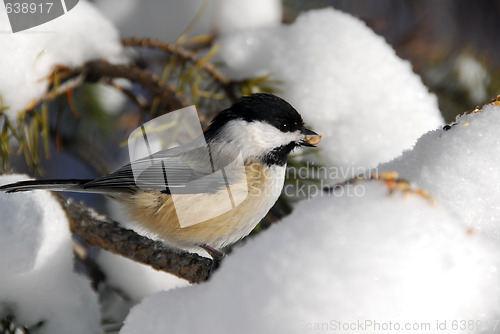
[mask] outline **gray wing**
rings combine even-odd
[[[241,181],[244,174],[244,168],[232,168],[236,157],[216,152],[207,145],[207,147],[195,148],[185,152],[180,148],[173,149],[157,152],[152,155],[132,162],[118,169],[106,176],[87,182],[82,187],[86,189],[98,189],[122,192],[134,192],[139,189],[160,191],[170,194],[214,193],[235,182]]]

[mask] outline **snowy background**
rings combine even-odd
[[[104,251],[91,254],[106,278],[96,290],[73,262],[73,245],[65,214],[51,194],[43,191],[0,195],[0,318],[15,317],[13,322],[31,329],[35,333],[198,333],[206,331],[224,333],[252,333],[387,332],[500,333],[500,145],[497,127],[500,123],[500,101],[494,101],[456,119],[442,110],[451,108],[423,85],[451,75],[452,88],[463,93],[457,113],[462,113],[496,96],[493,73],[471,52],[460,53],[454,59],[415,74],[411,63],[397,55],[395,49],[361,20],[331,7],[289,14],[292,1],[261,0],[257,1],[210,0],[191,34],[214,34],[220,47],[213,61],[233,80],[266,76],[276,93],[295,105],[309,126],[324,136],[318,151],[295,159],[321,167],[321,185],[336,185],[330,193],[308,188],[310,199],[294,204],[293,213],[235,248],[209,282],[193,286],[180,279]],[[77,66],[90,59],[103,58],[116,64],[129,62],[119,38],[133,36],[155,37],[172,43],[183,33],[204,3],[200,0],[179,1],[98,0],[92,4],[83,0],[72,10],[60,18],[22,33],[11,34],[5,9],[0,3],[0,95],[5,117],[14,124],[23,110],[45,95],[50,84],[47,77],[54,65]],[[89,177],[78,173],[82,167],[63,168],[73,161],[65,157],[51,157],[44,177]],[[126,105],[122,95],[99,88],[98,98],[116,115]],[[375,173],[380,179],[363,179],[347,185],[339,183],[365,173]],[[27,178],[23,174],[0,175],[0,185]],[[13,157],[13,172],[24,170],[19,158]],[[355,1],[350,5],[331,1],[347,11],[355,11]],[[401,182],[385,176],[383,171],[396,171]],[[380,1],[381,11],[387,10],[390,1]],[[111,208],[109,213],[117,218],[119,209]],[[396,17],[405,17],[402,4]],[[377,323],[381,328],[358,326]],[[384,30],[374,23],[374,30]]]

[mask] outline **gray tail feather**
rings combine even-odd
[[[38,189],[56,191],[85,192],[97,192],[96,189],[85,189],[83,185],[92,180],[70,179],[63,180],[33,180],[21,181],[14,183],[0,186],[0,191],[8,193],[28,191],[36,190]]]

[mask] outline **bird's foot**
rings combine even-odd
[[[212,257],[213,261],[212,271],[216,270],[219,267],[222,260],[225,256],[226,255],[222,252],[214,248],[207,245],[201,245],[200,247],[203,249]]]

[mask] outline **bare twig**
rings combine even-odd
[[[142,97],[135,95],[135,93],[129,89],[122,86],[118,84],[111,80],[108,80],[108,84],[116,89],[129,98],[141,111],[145,111],[149,109],[151,107],[148,104]]]
[[[27,106],[25,110],[30,110],[35,108],[40,102],[49,101],[54,99],[58,96],[65,94],[70,91],[71,91],[77,87],[81,86],[84,82],[84,77],[81,75],[77,76],[77,77],[70,79],[63,84],[52,90],[46,93],[40,100],[34,101],[29,105]]]
[[[122,227],[116,222],[104,216],[99,214],[80,203],[69,200],[60,195],[56,195],[61,204],[66,211],[70,221],[70,230],[85,240],[90,244],[141,263],[149,265],[158,270],[161,270],[173,274],[192,283],[199,283],[208,279],[212,269],[212,260],[205,258],[193,253],[172,250],[159,241],[155,241],[139,235],[133,231]]]
[[[160,106],[166,110],[174,110],[188,106],[191,104],[190,100],[168,83],[161,81],[158,75],[150,73],[150,72],[131,65],[112,64],[102,60],[92,60],[77,68],[57,67],[53,75],[57,75],[61,78],[70,78],[62,84],[58,88],[47,93],[40,101],[52,100],[56,97],[65,93],[70,90],[82,85],[85,82],[96,82],[102,79],[110,80],[117,78],[123,78],[135,83],[139,84],[146,88],[160,99]],[[29,108],[34,108],[39,101],[32,104]]]
[[[130,38],[123,40],[123,45],[131,47],[141,47],[157,49],[178,57],[183,60],[190,61],[195,64],[201,64],[202,60],[197,54],[189,50],[178,44],[165,43],[159,40],[148,38]],[[201,68],[215,80],[225,92],[228,98],[233,102],[237,101],[237,97],[233,88],[234,83],[210,62],[207,62],[202,64]]]
[[[141,85],[148,89],[162,100],[167,102],[169,110],[174,110],[191,105],[189,99],[185,97],[171,85],[160,80],[158,76],[135,66],[127,65],[121,65],[111,64],[105,61],[98,60],[88,62],[80,69],[86,73],[87,80],[92,81],[97,81],[103,78],[107,78],[111,79],[118,78],[124,78]]]

